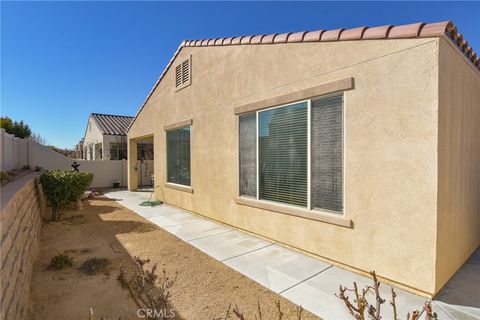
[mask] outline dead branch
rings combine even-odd
[[[283,313],[281,310],[280,300],[276,300],[275,303],[277,310],[278,320],[282,320],[284,314]]]
[[[399,320],[397,315],[396,300],[396,294],[393,288],[391,288],[391,301],[390,303],[393,309],[393,319],[395,320]]]
[[[157,276],[157,266],[155,263],[149,270],[146,265],[150,263],[150,259],[141,259],[138,257],[134,257],[134,263],[133,267],[128,269],[122,268],[117,278],[123,287],[128,289],[130,295],[139,309],[149,309],[154,311],[156,319],[162,319],[162,314],[171,309],[170,304],[170,288],[173,286],[177,279],[178,273],[176,273],[174,278],[168,277],[166,271],[162,270],[161,276]]]
[[[379,291],[380,283],[378,280],[374,271],[370,272],[371,277],[372,275],[373,286],[367,286],[360,292],[355,281],[353,284],[353,289],[349,289],[340,285],[339,288],[339,293],[334,295],[342,300],[353,318],[357,320],[365,320],[365,310],[367,310],[368,317],[372,320],[382,320],[381,306],[385,301],[381,296]],[[425,311],[427,320],[438,320],[436,313],[433,312],[430,302],[426,302],[423,309]],[[398,320],[396,301],[396,294],[393,288],[391,288],[391,299],[390,304],[393,310],[393,319]],[[420,315],[420,311],[416,310],[407,314],[407,320],[418,320]],[[375,297],[375,305],[370,304],[367,299],[368,294],[372,293]],[[353,303],[350,300],[348,292],[352,292],[355,296]]]
[[[240,320],[245,320],[245,318],[243,314],[239,309],[237,305],[236,305],[234,309],[233,310],[234,315]]]

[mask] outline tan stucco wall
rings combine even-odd
[[[467,62],[463,55],[446,40],[442,39],[440,43],[439,58],[439,147],[438,223],[437,255],[436,272],[437,276],[436,289],[439,290],[480,244],[480,72]]]
[[[183,48],[173,65],[192,55],[192,85],[175,93],[174,72],[170,69],[153,94],[129,131],[129,139],[154,133],[156,194],[169,203],[303,250],[342,265],[366,272],[374,270],[384,278],[428,294],[435,293],[435,261],[437,172],[438,38],[427,39],[348,41],[342,42]],[[353,221],[353,229],[331,224],[243,206],[234,202],[238,192],[238,124],[233,108],[252,102],[288,93],[348,77],[354,77],[355,89],[345,92],[345,216]],[[193,194],[165,187],[165,134],[162,126],[193,118],[191,136],[192,180]]]

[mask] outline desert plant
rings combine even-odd
[[[349,289],[340,285],[339,290],[339,294],[335,295],[344,302],[348,310],[354,319],[359,320],[366,320],[367,318],[373,320],[378,320],[382,319],[381,306],[385,301],[381,296],[379,292],[380,284],[376,276],[375,271],[371,271],[370,274],[372,276],[373,286],[367,286],[360,291],[355,281],[353,284],[353,289]],[[393,288],[391,288],[391,299],[390,304],[392,307],[392,317],[389,319],[399,320],[397,313],[396,300],[396,294]],[[437,320],[437,314],[433,312],[430,302],[426,302],[423,308],[426,315],[426,320]],[[406,315],[406,320],[419,320],[420,312],[416,310]],[[366,297],[372,294],[375,298],[375,305],[370,304]],[[354,296],[354,302],[350,301],[350,298],[347,292],[352,292]]]
[[[232,319],[232,316],[239,320],[245,320],[247,319],[243,312],[239,309],[237,305],[233,309],[230,304],[228,308],[223,317],[214,319],[215,320],[225,320]],[[276,313],[271,315],[275,319],[280,320],[284,319],[284,314],[281,308],[281,304],[279,300],[276,300],[275,303],[276,309]],[[259,300],[257,303],[257,312],[254,317],[255,320],[263,320],[263,314]],[[296,313],[295,320],[301,320],[303,313],[303,309],[301,305],[296,308]]]
[[[175,311],[170,305],[170,290],[176,282],[178,273],[172,278],[168,276],[165,270],[162,270],[161,276],[157,275],[157,266],[155,263],[149,270],[146,266],[150,263],[150,259],[143,259],[134,256],[134,265],[130,268],[121,268],[117,279],[123,288],[127,289],[138,308],[152,311],[145,316],[150,319],[165,319],[175,317]]]
[[[60,253],[53,257],[52,257],[49,265],[48,268],[58,270],[62,269],[66,267],[72,267],[73,265],[73,257],[69,256],[69,255],[64,253]]]
[[[100,272],[107,273],[108,271],[108,266],[109,266],[111,262],[109,259],[103,258],[99,258],[95,257],[87,260],[83,262],[81,266],[80,265],[79,270],[86,274],[90,275],[94,275]]]
[[[89,173],[63,170],[50,170],[40,174],[40,181],[45,195],[52,206],[52,220],[54,221],[58,220],[66,207],[72,202],[76,202],[87,189],[93,180],[93,174]]]

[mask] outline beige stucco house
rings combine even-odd
[[[188,41],[182,43],[136,116],[128,131],[129,159],[135,159],[139,140],[153,137],[155,156],[155,188],[157,197],[170,204],[281,243],[337,265],[363,274],[373,269],[387,282],[426,296],[434,296],[480,244],[480,60],[450,22],[436,23],[306,32]],[[137,186],[134,161],[129,161],[129,190],[135,190]]]
[[[133,120],[135,118],[130,116],[92,113],[89,117],[84,137],[81,141],[83,159],[88,160],[121,160],[127,158],[127,129]]]

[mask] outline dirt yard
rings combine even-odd
[[[275,319],[276,310],[275,301],[279,299],[284,315],[283,319],[296,319],[297,306],[226,266],[111,200],[104,197],[98,197],[93,200],[83,201],[83,209],[78,211],[68,211],[60,222],[44,223],[41,231],[40,250],[35,266],[31,286],[31,297],[30,318],[35,320],[64,319],[74,320],[78,319],[87,320],[90,308],[94,309],[94,316],[98,320],[102,317],[109,319],[139,319],[136,306],[126,290],[122,289],[116,278],[121,266],[131,265],[133,256],[150,259],[172,276],[178,271],[178,278],[171,291],[171,302],[177,313],[177,319],[207,320],[223,318],[229,306],[238,306],[248,319],[253,319],[257,311],[257,302],[260,301],[264,319]],[[95,275],[87,275],[79,270],[80,265],[86,260],[94,257],[110,259],[111,263],[107,269]],[[51,258],[60,253],[66,253],[73,257],[73,266],[57,270],[48,269]],[[306,311],[302,311],[303,319],[319,319]]]

